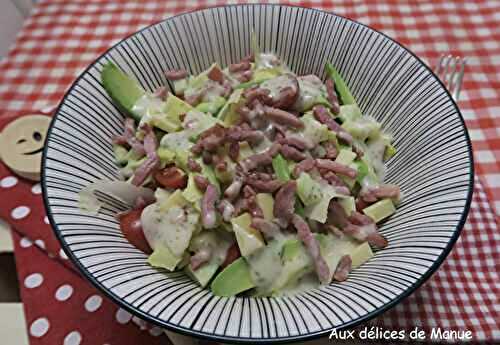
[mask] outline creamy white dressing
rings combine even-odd
[[[285,137],[290,139],[295,138],[300,140],[306,143],[306,149],[309,150],[315,148],[317,139],[321,139],[321,136],[315,136],[313,141],[310,134],[306,136],[306,135],[305,131],[298,131],[300,132],[295,131],[287,130],[285,134]]]
[[[297,99],[292,108],[293,109],[301,112],[306,111],[312,108],[318,101],[322,97],[324,98],[326,95],[326,87],[319,78],[313,75],[307,75],[303,76],[297,77],[298,82],[300,91]]]
[[[261,84],[261,87],[270,91],[270,95],[273,99],[277,99],[279,96],[281,91],[286,87],[290,86],[290,77],[286,75],[281,75],[274,78],[266,80],[266,81]]]
[[[226,257],[228,249],[232,244],[232,242],[226,241],[222,241],[218,243],[218,244],[215,248],[213,253],[212,262],[217,262],[219,265],[223,263]]]
[[[189,139],[190,135],[189,132],[184,131],[176,132],[165,134],[161,140],[160,146],[166,148],[175,152],[179,150],[183,151],[190,150],[188,149],[194,145]]]
[[[233,242],[230,237],[222,232],[215,230],[209,231],[204,231],[197,235],[193,237],[189,246],[189,249],[194,252],[196,252],[204,248],[208,248],[211,252],[211,256],[210,263],[215,263],[218,265],[222,264],[226,257],[227,251]]]
[[[196,110],[190,110],[185,117],[182,125],[186,132],[188,137],[195,137],[197,136],[206,130],[210,128],[220,121],[212,116]]]
[[[281,258],[280,256],[283,243],[282,241],[273,240],[266,246],[256,252],[247,258],[250,269],[252,280],[256,286],[258,291],[262,291],[263,293],[270,292],[274,282],[281,272],[283,268]]]
[[[330,202],[333,198],[346,198],[347,196],[343,194],[338,193],[336,188],[328,183],[324,180],[321,180],[320,183],[322,196],[319,202],[313,204],[305,207],[304,211],[307,218],[317,221],[324,224],[326,222],[328,215],[328,209]]]
[[[281,61],[279,59],[275,54],[269,53],[261,53],[258,58],[257,61],[256,68],[273,68],[281,65]]]
[[[223,72],[226,77],[226,80],[228,80],[231,86],[235,87],[234,86],[239,84],[240,82],[233,76],[236,75],[237,75],[242,72],[239,72],[231,73],[228,67],[222,69]]]
[[[366,146],[366,150],[365,153],[368,157],[368,161],[372,166],[379,180],[379,181],[383,181],[385,176],[386,170],[385,164],[383,159],[386,147],[386,141],[381,137],[377,138],[379,139],[370,140]]]
[[[220,97],[224,95],[225,91],[224,87],[217,82],[209,79],[205,85],[204,90],[204,94],[202,100],[204,102],[210,102],[214,101],[217,97]]]
[[[188,212],[184,209],[178,206],[174,206],[170,208],[165,212],[160,211],[157,203],[148,206],[144,209],[141,215],[141,222],[146,239],[153,250],[158,246],[162,245],[170,249],[173,255],[180,258],[189,245],[191,238],[197,227],[199,220],[199,215],[193,212]]]
[[[218,97],[222,97],[225,93],[225,88],[217,82],[212,80],[208,78],[208,72],[217,64],[214,64],[194,78],[192,76],[188,81],[184,94],[186,98],[197,95],[202,94],[201,102],[210,102],[214,101]],[[238,81],[231,77],[229,73],[227,73],[227,68],[221,71],[225,76],[226,81],[228,81],[231,86],[238,84]]]
[[[146,159],[146,157],[141,157],[143,158],[135,159],[130,159],[125,166],[120,169],[120,172],[123,177],[127,179],[132,177],[133,176],[135,171]],[[144,186],[146,181],[145,180],[143,184]]]
[[[157,188],[154,193],[154,197],[155,197],[157,203],[160,203],[168,199],[172,193],[162,188]]]
[[[356,255],[356,250],[362,243],[357,241],[346,236],[340,237],[342,238],[331,236],[325,236],[323,245],[321,247],[321,255],[325,260],[329,268],[331,280],[333,277],[333,275],[340,260],[344,255],[349,255],[352,257]]]
[[[300,133],[315,145],[319,144],[319,143],[328,139],[329,131],[328,127],[315,119],[311,113],[306,113],[301,119],[304,124],[304,127]]]
[[[155,114],[161,113],[164,104],[163,100],[158,97],[155,97],[150,94],[146,93],[136,101],[132,108],[132,112],[139,114],[141,117],[140,123],[141,125],[146,123],[150,124]]]
[[[364,116],[355,120],[348,120],[341,126],[355,138],[360,139],[358,140],[364,141],[370,138],[377,138],[380,134],[380,124],[376,120],[369,116]]]
[[[311,272],[303,276],[298,280],[296,284],[286,286],[280,290],[277,291],[272,295],[277,297],[280,296],[291,296],[296,295],[300,293],[309,291],[315,289],[320,285],[319,281],[315,272]]]

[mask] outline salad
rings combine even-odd
[[[347,279],[349,272],[373,256],[372,248],[384,248],[388,241],[377,231],[377,223],[394,214],[401,195],[398,186],[383,183],[385,162],[396,153],[390,137],[373,118],[363,115],[343,79],[331,64],[326,63],[326,82],[313,74],[295,75],[275,54],[255,52],[239,62],[224,68],[215,63],[199,75],[190,75],[184,70],[170,70],[165,73],[171,93],[164,86],[153,93],[147,92],[134,80],[110,62],[102,70],[102,82],[107,92],[126,116],[123,133],[113,138],[114,156],[123,176],[123,181],[93,183],[80,193],[80,207],[88,212],[98,212],[102,205],[98,197],[99,192],[110,195],[130,208],[117,216],[122,231],[131,244],[149,255],[148,264],[171,271],[183,270],[203,287],[209,286],[216,296],[233,296],[243,293],[256,296],[272,296],[291,293]]]

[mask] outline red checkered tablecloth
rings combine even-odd
[[[376,320],[377,324],[390,328],[437,327],[460,330],[471,329],[475,340],[500,341],[500,282],[498,272],[500,237],[496,215],[500,210],[500,1],[328,1],[313,0],[287,2],[327,10],[352,18],[378,29],[404,44],[431,65],[442,53],[449,53],[468,57],[468,64],[459,105],[466,121],[473,142],[477,176],[474,199],[464,232],[446,262],[426,284],[402,303]],[[66,89],[83,68],[107,48],[125,36],[151,23],[180,12],[225,3],[221,1],[177,1],[151,0],[147,2],[131,2],[107,0],[77,0],[67,1],[45,0],[38,3],[24,25],[7,57],[0,62],[0,115],[17,115],[52,108],[59,102]],[[13,225],[16,231],[16,252],[31,344],[60,344],[68,338],[68,344],[136,344],[139,338],[141,343],[157,343],[156,330],[139,333],[129,329],[130,315],[120,311],[76,274],[67,268],[72,266],[59,255],[59,248],[48,225],[43,222],[44,212],[39,193],[40,189],[14,177],[0,165],[0,216]],[[51,297],[58,308],[48,310],[38,301]],[[109,330],[105,332],[91,332],[100,328]]]

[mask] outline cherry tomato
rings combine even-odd
[[[152,250],[149,245],[145,237],[141,223],[140,219],[142,211],[142,209],[134,209],[121,214],[118,218],[120,222],[120,228],[122,232],[130,243],[145,253],[148,254],[152,253]]]
[[[187,177],[185,173],[181,170],[174,166],[172,166],[156,171],[153,176],[155,180],[162,186],[168,188],[172,188],[176,189],[181,188],[185,188],[187,184]]]
[[[241,256],[241,254],[237,243],[236,242],[228,248],[226,255],[226,257],[222,265],[222,268],[224,268],[229,265]]]

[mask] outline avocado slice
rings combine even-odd
[[[239,143],[240,148],[239,151],[239,157],[240,161],[251,156],[256,153],[254,151],[246,141],[243,141]]]
[[[322,257],[324,258],[330,270],[330,274],[333,275],[342,256],[346,255],[350,255],[352,260],[352,269],[356,268],[371,258],[373,254],[369,245],[367,242],[360,242],[347,236],[339,238],[329,234],[328,235],[322,234],[316,234],[315,236],[319,243]]]
[[[290,180],[290,173],[287,160],[280,154],[278,154],[273,158],[272,162],[272,166],[276,175],[279,180],[285,182],[289,180]]]
[[[256,196],[256,200],[257,204],[261,209],[263,211],[264,219],[271,221],[274,219],[273,211],[274,207],[274,200],[272,194],[268,193],[258,193]]]
[[[246,261],[242,256],[228,266],[220,273],[217,276],[211,284],[211,290],[215,295],[223,297],[230,297],[252,288],[255,286],[251,278],[249,267]]]
[[[337,200],[338,202],[342,207],[348,216],[353,212],[356,211],[355,201],[354,197],[350,196],[351,197],[341,198],[340,198]]]
[[[262,88],[267,88],[265,84],[264,85],[265,82],[281,75],[281,69],[277,68],[265,68],[263,69],[259,69],[255,71],[253,76],[252,81],[258,83],[263,83]]]
[[[133,110],[134,105],[140,98],[146,94],[145,92],[135,80],[127,75],[111,62],[110,62],[104,66],[101,75],[101,80],[104,87],[108,94],[123,112],[135,119],[136,121],[140,121],[141,115]]]
[[[383,158],[384,162],[388,160],[393,157],[396,153],[396,149],[392,144],[388,144],[386,147]]]
[[[168,164],[173,162],[175,158],[175,152],[163,147],[159,147],[157,150],[157,154],[162,164]]]
[[[171,272],[175,270],[176,267],[182,259],[182,257],[177,257],[171,252],[169,248],[163,245],[158,244],[155,249],[153,253],[148,257],[148,262],[151,266],[156,267],[164,268]]]
[[[349,121],[355,121],[360,118],[362,117],[362,115],[361,111],[357,105],[355,104],[346,104],[340,106],[340,112],[338,116],[341,119],[342,123]]]
[[[182,79],[173,81],[174,93],[178,96],[179,96],[183,95],[188,85],[188,78],[186,78]]]
[[[197,109],[193,109],[186,113],[183,122],[185,128],[184,130],[192,141],[196,141],[201,133],[214,126],[217,124],[221,124],[217,119],[210,114],[201,112]]]
[[[214,170],[215,175],[218,181],[223,184],[229,184],[234,180],[236,172],[236,163],[233,162],[228,156],[224,156],[222,160],[226,162],[226,168],[225,170],[221,170],[215,169]]]
[[[339,153],[335,160],[335,162],[345,165],[349,165],[354,161],[356,157],[356,153],[353,152],[351,148],[342,148]]]
[[[290,239],[284,243],[281,257],[283,264],[283,268],[278,278],[273,285],[273,291],[278,292],[286,286],[292,286],[304,275],[312,271],[312,261],[305,249],[301,241],[297,239]]]
[[[378,222],[388,217],[396,212],[395,207],[391,199],[383,199],[363,209],[363,213],[372,219],[377,223]]]
[[[343,194],[339,194],[336,189],[332,186],[327,184],[320,184],[321,192],[320,198],[319,202],[313,204],[307,205],[307,203],[304,211],[307,218],[317,221],[321,223],[325,223],[327,219],[328,211],[329,204],[332,198],[346,198],[347,196]],[[302,172],[301,176],[305,174]]]
[[[356,102],[346,83],[345,82],[338,71],[328,61],[325,66],[326,73],[329,78],[333,79],[334,83],[340,99],[342,105],[356,104]]]
[[[232,93],[227,101],[217,113],[217,118],[223,122],[227,126],[231,125],[236,124],[240,117],[237,111],[241,104],[243,103],[244,99],[242,95],[244,90],[238,89]]]
[[[351,134],[354,138],[359,140],[359,141],[363,142],[370,138],[376,138],[380,133],[381,129],[381,125],[371,118],[366,116],[361,119],[355,120],[354,121],[348,120],[343,123],[341,127]]]
[[[193,173],[190,173],[188,178],[188,182],[186,187],[182,192],[182,196],[188,201],[195,204],[199,202],[202,198],[203,197],[203,193],[199,190],[194,181],[194,177],[197,175]]]
[[[302,202],[303,202],[305,206],[310,206],[315,204],[319,202],[323,198],[323,194],[321,185],[311,177],[308,173],[302,172],[297,180],[297,194]]]
[[[260,232],[252,227],[251,226],[252,219],[249,213],[245,212],[239,216],[231,219],[231,221],[238,245],[240,249],[242,256],[246,257],[250,255],[259,249],[265,246],[264,241]]]
[[[173,207],[185,207],[188,202],[189,201],[185,199],[183,194],[181,190],[179,189],[178,189],[173,193],[164,201],[159,205],[159,209],[163,212],[167,211],[168,210]]]
[[[284,263],[285,263],[292,260],[298,255],[299,255],[300,251],[303,250],[303,246],[301,242],[297,239],[289,239],[291,240],[287,240],[283,246],[283,248],[281,256]]]
[[[218,270],[219,266],[216,262],[210,262],[203,265],[196,270],[192,270],[191,265],[186,265],[185,272],[200,284],[202,288],[206,287],[209,282]]]
[[[361,184],[361,183],[365,177],[368,173],[369,172],[369,168],[365,160],[363,159],[359,160],[357,160],[354,162],[356,166],[356,171],[357,169],[358,173],[356,177],[356,181]]]
[[[358,169],[358,164],[353,162],[356,158],[356,153],[354,153],[350,147],[346,148],[341,148],[339,153],[335,160],[335,162],[348,166],[356,170]],[[356,180],[357,179],[353,179],[346,176],[340,176],[341,180],[351,189],[354,187]]]
[[[211,102],[203,102],[197,105],[196,109],[204,113],[209,113],[213,115],[216,115],[219,111],[225,104],[227,100],[223,97],[217,96],[219,97],[214,98]]]
[[[221,188],[213,167],[204,163],[200,160],[196,161],[201,165],[202,169],[202,170],[201,174],[205,177],[207,178],[210,183],[210,184],[214,185],[217,190],[220,194]]]
[[[128,159],[128,153],[129,151],[124,147],[120,145],[114,144],[113,147],[113,149],[115,161],[117,164],[124,165],[127,163]]]
[[[182,122],[180,118],[182,114],[185,114],[191,110],[193,110],[193,107],[181,99],[174,95],[170,94],[167,99],[163,107],[163,112],[154,123],[155,126],[167,132],[174,132],[179,130],[182,126]]]

